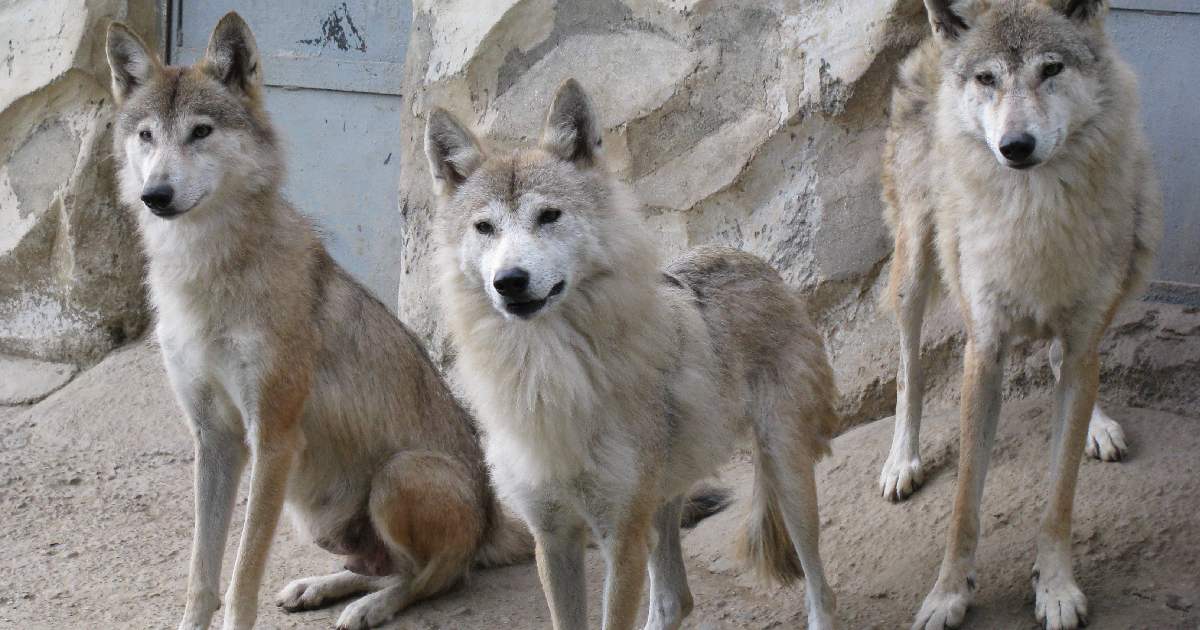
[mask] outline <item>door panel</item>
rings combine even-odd
[[[1165,235],[1159,254],[1154,278],[1161,281],[1200,285],[1200,171],[1200,92],[1200,71],[1196,68],[1200,55],[1200,0],[1117,0],[1107,25],[1118,47],[1138,73],[1144,125],[1152,146],[1164,194],[1165,214]]]
[[[401,226],[398,203],[401,98],[399,92],[411,18],[411,3],[407,0],[301,0],[284,3],[261,0],[174,0],[172,7],[171,63],[190,64],[202,54],[212,29],[226,11],[237,10],[254,32],[264,66],[266,104],[287,155],[288,173],[284,194],[297,208],[317,224],[333,257],[394,311],[400,272]]]

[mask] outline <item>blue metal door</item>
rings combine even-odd
[[[170,7],[170,63],[192,64],[204,51],[210,32],[224,13],[236,9],[252,28],[263,60],[267,107],[287,154],[289,173],[285,193],[291,202],[318,225],[334,258],[394,311],[400,272],[401,222],[398,207],[401,76],[412,16],[410,0],[292,0],[288,2],[261,0],[172,0]]]
[[[1200,68],[1200,0],[1114,0],[1108,26],[1120,50],[1139,74],[1143,122],[1152,145],[1164,195],[1165,211],[1165,235],[1159,254],[1155,280],[1200,286],[1200,126]]]

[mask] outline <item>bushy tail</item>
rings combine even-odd
[[[779,500],[780,489],[774,476],[764,468],[766,463],[760,448],[756,443],[754,452],[755,473],[751,507],[739,541],[739,557],[750,566],[761,581],[790,584],[803,578],[804,574],[799,558],[785,524]]]
[[[529,561],[534,556],[534,539],[525,524],[505,511],[496,503],[493,508],[492,524],[483,543],[476,553],[475,565],[484,568],[504,566]]]
[[[702,521],[726,509],[732,501],[732,495],[729,489],[706,485],[701,485],[694,488],[684,504],[681,517],[681,527],[685,529],[693,528]]]

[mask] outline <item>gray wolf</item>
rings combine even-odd
[[[1085,451],[1104,460],[1120,459],[1126,449],[1122,429],[1096,406],[1099,364],[1097,346],[1117,307],[1137,289],[1149,271],[1161,231],[1161,200],[1145,139],[1140,130],[1135,76],[1116,53],[1104,30],[1105,3],[1098,0],[979,0],[951,5],[949,0],[924,1],[934,33],[905,59],[895,88],[884,160],[885,215],[895,242],[888,294],[899,323],[901,348],[895,437],[880,478],[883,495],[900,501],[923,480],[918,442],[923,386],[919,358],[921,321],[937,266],[966,323],[967,338],[961,399],[961,444],[956,494],[945,556],[935,586],[922,605],[913,627],[936,630],[961,624],[975,588],[973,565],[979,530],[980,502],[1000,408],[1003,363],[1009,340],[1018,335],[1051,340],[1050,359],[1056,385],[1047,504],[1038,537],[1034,579],[1036,617],[1049,629],[1072,629],[1086,623],[1087,604],[1073,577],[1070,530],[1073,498],[1080,459]]]
[[[680,548],[679,521],[684,492],[727,460],[740,436],[751,438],[756,473],[752,508],[742,547],[759,574],[787,582],[806,575],[809,628],[835,628],[835,598],[826,580],[818,548],[818,511],[814,467],[838,425],[832,374],[820,336],[809,322],[803,305],[771,267],[750,254],[713,247],[695,249],[663,268],[633,196],[604,167],[599,126],[588,97],[571,79],[558,89],[536,147],[485,146],[444,110],[433,108],[427,118],[426,151],[440,206],[436,222],[444,312],[457,354],[456,373],[484,432],[485,452],[499,493],[533,530],[538,568],[555,629],[585,628],[584,542],[590,535],[601,549],[607,565],[603,606],[604,628],[622,630],[635,624],[648,565],[650,594],[647,630],[677,629],[693,607]]]
[[[311,225],[280,196],[284,170],[278,139],[263,109],[261,63],[252,34],[241,18],[231,12],[217,24],[202,60],[192,67],[164,67],[137,36],[118,23],[109,28],[107,46],[118,110],[113,134],[121,198],[135,213],[148,260],[148,289],[157,314],[156,330],[169,378],[195,437],[195,530],[183,630],[206,629],[216,608],[223,552],[239,480],[248,459],[251,471],[246,517],[226,599],[225,629],[243,629],[254,625],[260,583],[281,509],[286,504],[297,526],[326,550],[346,557],[344,572],[294,581],[279,594],[278,604],[289,610],[314,608],[357,593],[370,592],[343,610],[337,628],[363,628],[378,625],[415,601],[435,595],[458,582],[473,564],[506,564],[532,555],[532,540],[524,526],[503,512],[490,487],[477,432],[412,334],[331,259]]]

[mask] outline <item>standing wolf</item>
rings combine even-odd
[[[936,584],[919,611],[914,628],[936,630],[961,624],[974,589],[973,561],[978,538],[980,501],[1000,408],[1003,360],[1010,338],[1019,334],[1052,339],[1051,363],[1057,381],[1048,502],[1039,533],[1034,576],[1037,618],[1050,629],[1072,629],[1086,623],[1086,602],[1072,575],[1070,521],[1079,462],[1084,450],[1102,459],[1119,459],[1125,447],[1120,427],[1096,407],[1099,365],[1097,346],[1116,309],[1139,285],[1149,271],[1161,228],[1161,201],[1145,141],[1139,129],[1135,77],[1114,52],[1102,25],[1106,8],[1101,0],[977,0],[967,8],[942,0],[924,1],[935,33],[905,60],[893,98],[884,174],[886,217],[896,239],[889,294],[900,323],[901,347],[895,438],[880,480],[885,496],[902,500],[922,479],[918,442],[922,393],[919,353],[922,318],[937,264],[966,321],[967,341],[961,400],[961,446],[958,485],[945,556]]]
[[[537,147],[514,150],[486,148],[442,109],[429,112],[425,146],[440,204],[437,230],[443,267],[442,294],[462,382],[485,431],[486,454],[499,489],[533,529],[539,570],[555,629],[574,630],[586,627],[583,553],[589,532],[598,541],[607,562],[603,615],[606,630],[624,630],[635,623],[648,562],[651,590],[647,630],[676,629],[692,608],[678,535],[684,491],[726,461],[738,437],[752,437],[757,478],[744,546],[759,573],[787,582],[806,574],[809,629],[835,628],[834,596],[826,582],[818,549],[818,513],[814,469],[836,427],[833,377],[819,336],[809,322],[804,308],[775,271],[752,255],[719,248],[698,248],[661,270],[652,236],[641,221],[634,199],[602,165],[600,132],[588,98],[573,80],[559,88]]]
[[[295,581],[281,592],[278,604],[290,610],[314,608],[358,592],[376,591],[344,609],[337,628],[364,628],[382,623],[413,602],[444,590],[459,580],[473,562],[504,563],[532,554],[532,539],[516,521],[504,517],[490,489],[478,441],[470,421],[409,331],[332,261],[309,223],[282,199],[283,158],[261,102],[261,64],[251,31],[233,12],[216,25],[205,56],[195,67],[163,67],[138,37],[118,23],[109,28],[107,49],[119,111],[113,136],[122,198],[135,211],[149,261],[148,285],[158,316],[156,329],[170,380],[191,424],[196,446],[196,526],[183,630],[206,628],[216,608],[223,550],[239,479],[248,453],[252,468],[246,518],[226,602],[225,629],[248,628],[254,624],[259,586],[282,505],[286,501],[296,521],[323,548],[348,558],[345,572]]]

